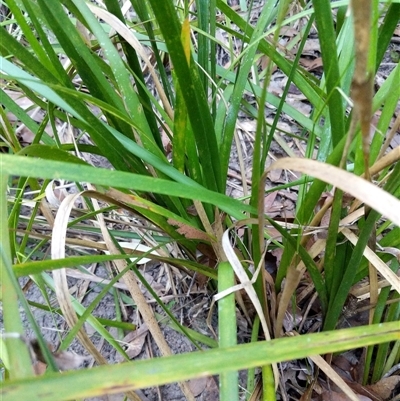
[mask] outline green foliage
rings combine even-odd
[[[399,247],[399,229],[376,211],[359,215],[350,222],[358,237],[354,246],[342,231],[346,217],[359,207],[355,198],[348,207],[345,194],[337,190],[331,204],[328,228],[321,228],[323,193],[332,190],[330,173],[326,172],[323,182],[307,175],[295,182],[298,192],[294,226],[284,226],[265,216],[280,236],[272,239],[263,221],[267,156],[273,141],[285,144],[278,123],[283,114],[302,134],[289,136],[306,143],[305,157],[364,174],[365,150],[359,137],[345,145],[352,132],[359,134],[355,112],[348,113],[355,66],[353,22],[345,13],[347,1],[316,1],[301,7],[285,1],[266,0],[254,25],[251,16],[253,2],[235,9],[222,0],[186,2],[147,0],[131,0],[131,12],[123,13],[117,0],[106,0],[104,9],[82,0],[7,0],[12,17],[0,26],[1,121],[0,135],[1,211],[1,255],[0,269],[5,335],[0,341],[7,378],[1,393],[4,400],[23,399],[28,394],[35,400],[44,388],[50,401],[58,389],[76,378],[77,372],[32,378],[32,369],[17,308],[18,298],[28,316],[32,316],[16,278],[31,275],[43,293],[59,290],[46,271],[54,272],[92,262],[122,262],[129,257],[117,246],[120,255],[89,256],[84,245],[70,258],[55,260],[41,252],[52,236],[33,236],[31,229],[39,220],[39,211],[45,216],[47,226],[54,229],[54,216],[43,198],[50,179],[73,181],[82,193],[84,207],[74,216],[65,215],[69,227],[100,233],[100,229],[83,223],[119,208],[146,221],[148,232],[130,235],[123,230],[109,230],[112,240],[98,251],[118,245],[118,239],[149,236],[161,254],[136,251],[133,266],[146,256],[209,278],[211,287],[224,291],[235,284],[231,262],[223,250],[222,235],[233,224],[246,229],[234,248],[250,281],[243,286],[253,285],[264,315],[255,317],[254,328],[265,318],[269,330],[263,326],[265,336],[278,337],[271,343],[236,345],[235,297],[231,294],[219,301],[220,336],[217,349],[203,354],[173,356],[163,361],[147,361],[139,365],[147,368],[121,384],[119,378],[127,365],[80,371],[81,378],[73,393],[58,394],[59,400],[101,394],[91,377],[107,382],[106,391],[120,384],[119,391],[128,391],[146,384],[156,385],[221,372],[221,395],[226,401],[238,398],[236,370],[262,366],[265,392],[271,398],[275,395],[276,362],[323,353],[387,343],[367,350],[365,383],[374,351],[378,358],[371,377],[377,382],[396,360],[399,337],[393,323],[399,316],[398,302],[386,307],[386,301],[399,298],[387,285],[380,293],[369,322],[385,324],[349,330],[348,335],[335,329],[353,286],[371,274],[364,253],[378,225],[377,253],[387,266],[381,273],[386,279],[399,266],[395,254],[380,254],[379,250]],[[400,97],[398,64],[373,96],[372,112],[381,111],[371,144],[369,161],[374,178],[399,205],[399,154],[380,165],[386,145],[384,140]],[[301,280],[317,290],[326,337],[304,333],[299,337],[281,340],[282,317]],[[229,164],[234,143],[238,144],[237,124],[244,116],[256,122],[251,187],[242,200],[226,196]],[[378,71],[399,19],[400,3],[374,2],[368,64]],[[125,358],[124,351],[105,329],[106,323],[91,314],[105,293],[112,289],[113,279],[87,309],[74,299],[77,320],[60,346],[65,349],[87,321]],[[248,264],[262,267],[267,247],[284,249],[270,296],[288,300],[277,306],[266,299],[265,275],[252,278]],[[299,64],[302,51],[313,28],[318,33],[324,73],[317,77]],[[308,117],[290,103],[289,89],[294,84],[313,110]],[[328,232],[323,249],[314,255],[307,226]],[[268,91],[275,66],[288,78],[280,97]],[[214,345],[215,341],[181,327],[164,305],[171,325],[194,341]],[[299,29],[286,45],[297,50],[295,57],[280,44],[286,27]],[[28,190],[36,192],[29,218],[20,212]],[[17,131],[21,123],[33,134],[29,146],[21,146]],[[222,48],[230,55],[229,65],[217,61],[217,50]],[[265,106],[277,108],[272,125],[265,120]],[[369,196],[360,187],[357,199],[369,206]],[[90,166],[90,157],[102,157],[104,167]],[[167,244],[176,244],[179,254],[168,254]],[[47,349],[39,329],[32,323],[43,349]],[[211,268],[196,257],[200,253],[209,257]],[[30,112],[37,107],[41,114],[40,123]],[[157,378],[149,372],[161,367],[164,373]],[[267,68],[259,68],[258,59],[267,59]],[[57,371],[49,352],[45,361]],[[63,138],[61,124],[73,135]],[[22,106],[17,97],[28,100],[29,107]],[[254,383],[254,369],[249,381],[251,391]],[[115,322],[116,327],[124,328],[124,322]],[[107,205],[99,209],[96,199]],[[51,311],[50,303],[39,306]],[[119,272],[136,271],[135,266]],[[170,369],[178,363],[182,370]],[[298,171],[304,171],[299,158]],[[218,39],[217,31],[227,42]],[[235,40],[240,46],[233,50]]]

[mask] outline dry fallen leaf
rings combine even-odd
[[[198,395],[202,394],[206,387],[208,378],[206,377],[201,377],[199,378],[193,379],[189,381],[189,387],[195,397],[200,396]]]
[[[384,400],[389,400],[398,393],[400,385],[400,375],[395,375],[397,376],[393,376],[381,379],[380,381],[373,385],[365,386],[369,389],[378,395]]]
[[[146,336],[148,332],[148,328],[146,324],[143,324],[141,327],[134,331],[130,332],[124,337],[123,342],[127,344],[126,354],[131,360],[137,356],[141,353],[145,340]],[[124,357],[119,354],[115,357],[117,362],[124,362]]]
[[[47,346],[50,351],[59,370],[65,371],[66,370],[76,369],[82,365],[82,364],[90,358],[82,356],[70,351],[65,351],[55,352],[51,344],[47,343]],[[35,338],[29,341],[35,373],[39,375],[43,374],[46,366],[46,362],[41,350],[38,342]]]
[[[271,210],[277,196],[277,192],[276,191],[269,194],[265,197],[264,206],[265,204],[265,212],[267,213]]]
[[[47,368],[47,366],[45,363],[38,361],[37,361],[33,363],[33,366],[34,372],[36,376],[40,376],[44,374]]]

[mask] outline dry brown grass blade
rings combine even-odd
[[[370,172],[371,176],[373,176],[381,171],[387,167],[388,167],[400,160],[400,145],[393,149],[388,153],[375,162],[373,166],[370,168]],[[399,125],[400,123],[400,119],[398,115]]]
[[[392,165],[400,160],[400,146],[393,149],[387,154],[378,160],[374,164],[369,170],[371,177],[376,175],[384,169]],[[331,206],[333,201],[333,197],[326,201],[321,209],[314,217],[310,224],[312,226],[317,226],[326,212]],[[358,200],[353,203],[349,211],[351,213],[359,207],[362,202]],[[307,241],[306,237],[303,241]],[[301,243],[304,245],[304,242]]]
[[[399,292],[400,288],[400,278],[378,257],[375,252],[368,247],[366,247],[364,251],[364,255],[374,267],[386,280],[385,282],[377,282],[375,286],[379,289],[384,285],[390,284],[395,289]],[[358,238],[351,230],[346,227],[346,225],[355,221],[365,213],[362,208],[355,211],[347,216],[340,221],[341,225],[340,230],[354,246],[357,242]]]
[[[355,68],[351,88],[351,93],[354,104],[354,119],[360,121],[360,125],[362,137],[362,145],[364,161],[364,173],[367,180],[371,181],[369,168],[370,150],[370,125],[372,114],[373,82],[373,75],[369,68],[369,57],[371,24],[372,4],[371,0],[352,0],[351,5],[353,13],[355,42]],[[378,297],[378,282],[377,273],[372,264],[369,264],[369,277],[371,290],[370,299],[371,304],[376,304]],[[376,244],[376,229],[374,229],[368,242],[370,249],[375,250]],[[372,322],[374,310],[370,310],[370,322]],[[368,207],[365,210],[367,218],[370,211]]]
[[[67,226],[72,208],[76,199],[88,191],[79,193],[68,195],[62,202],[58,211],[54,224],[51,249],[51,255],[53,259],[61,259],[65,258],[65,249]],[[53,276],[56,295],[61,309],[69,327],[73,328],[77,322],[78,319],[72,304],[66,276],[66,269],[53,270]],[[95,359],[98,364],[108,364],[107,360],[100,353],[87,335],[82,327],[77,334],[78,339],[82,344]],[[132,391],[125,393],[132,401],[140,401],[140,397]]]
[[[222,239],[222,247],[226,257],[233,269],[240,283],[240,286],[235,286],[214,296],[214,300],[216,301],[232,292],[243,288],[246,292],[252,303],[260,319],[260,322],[263,329],[266,340],[271,340],[271,336],[269,327],[265,317],[261,303],[253,286],[254,281],[250,280],[238,257],[233,247],[230,242],[229,236],[229,232],[232,227],[224,232]],[[276,364],[272,364],[275,380],[276,389],[279,383],[279,371]],[[260,259],[260,265],[256,267],[256,271],[253,276],[253,280],[255,280],[260,270],[263,266],[263,261],[265,256],[265,252]]]
[[[349,400],[354,401],[360,401],[360,399],[347,384],[331,366],[319,355],[316,355],[308,357],[325,373],[325,375],[333,382],[345,393]]]
[[[65,258],[65,249],[67,225],[69,220],[70,213],[75,201],[82,193],[68,195],[64,200],[63,200],[58,210],[54,223],[51,245],[51,255],[52,259],[61,259]],[[72,304],[67,281],[65,269],[53,270],[53,276],[56,296],[65,319],[71,329],[74,327],[78,319]],[[95,359],[98,364],[107,364],[107,362],[97,350],[83,329],[81,328],[77,335],[82,344]]]
[[[400,279],[369,247],[366,247],[364,251],[364,255],[368,260],[374,267],[391,285],[399,294],[400,292]],[[358,237],[350,230],[347,228],[343,228],[341,231],[354,246],[358,242]],[[375,285],[379,288],[378,281]]]
[[[161,352],[165,356],[171,355],[173,354],[163,335],[152,310],[148,304],[139,286],[139,284],[133,272],[129,270],[124,274],[123,279],[145,323],[147,324],[148,328]],[[120,253],[118,249],[115,245],[108,231],[104,221],[103,216],[99,213],[98,219],[103,237],[110,254],[118,254]],[[196,401],[187,383],[184,382],[179,384],[187,400],[192,401]],[[113,262],[119,272],[125,271],[128,263],[124,260],[115,260]]]
[[[378,284],[378,288],[394,284],[395,289],[398,285],[399,279],[377,255],[368,248],[369,250],[364,253],[364,256],[370,260],[383,277],[390,276],[389,280],[381,280]],[[347,237],[349,241],[355,244],[358,239],[348,227],[364,215],[364,207],[356,210],[341,220],[339,224],[339,232],[342,232]],[[312,246],[308,252],[313,259],[325,249],[325,239],[318,239]],[[363,286],[362,291],[355,287],[352,291],[352,294],[358,297],[363,294],[370,291],[370,285],[366,286]],[[302,261],[296,268],[303,273],[305,269],[304,263]],[[398,258],[399,251],[395,248],[392,253]],[[307,240],[307,235],[303,237]],[[367,287],[369,291],[365,291]]]
[[[309,356],[309,358],[325,373],[327,377],[335,383],[347,396],[351,401],[359,401],[360,399],[346,383],[336,372],[320,355]],[[295,336],[300,334],[296,333],[297,332],[292,332],[288,335]]]
[[[266,171],[263,176],[263,183],[266,178],[269,171],[273,169],[285,168],[300,171],[330,183],[351,194],[380,212],[400,226],[400,202],[394,197],[386,192],[363,179],[338,168],[312,160],[292,158],[284,158],[272,164]],[[389,165],[400,156],[400,148],[387,155],[386,159],[382,158],[379,164],[373,171],[378,171],[389,163]],[[340,225],[345,225],[360,217],[363,213],[362,208],[342,221]],[[263,205],[264,196],[259,196],[259,215],[264,223]],[[282,304],[280,314],[281,315],[286,308]],[[314,218],[312,224],[319,224]],[[264,224],[259,228],[264,230]],[[263,188],[263,184],[259,187]]]
[[[51,246],[51,254],[53,259],[61,259],[65,258],[65,245],[67,226],[72,208],[76,199],[84,193],[82,193],[68,195],[62,202],[58,211],[54,224]],[[74,327],[78,319],[72,304],[66,276],[66,269],[54,270],[53,274],[56,296],[65,319],[70,328]],[[82,344],[95,359],[98,364],[108,364],[107,360],[100,353],[87,335],[82,327],[77,333],[77,337]],[[125,393],[132,401],[140,401],[140,399],[133,391]]]
[[[390,145],[396,133],[400,127],[400,114],[398,114],[394,123],[389,133],[386,138],[384,143],[382,146],[378,156],[378,160],[383,156]]]
[[[259,187],[263,190],[263,185],[269,172],[274,169],[285,169],[297,171],[307,174],[341,189],[368,205],[400,227],[400,201],[389,193],[360,177],[331,165],[314,160],[299,158],[282,158],[272,164],[264,173],[262,177],[262,183]],[[261,230],[262,230],[265,222],[264,213],[263,197],[259,196],[259,215],[263,218]]]
[[[278,301],[278,309],[276,319],[276,324],[274,330],[276,339],[282,336],[282,329],[284,318],[293,295],[300,281],[302,276],[302,272],[300,272],[291,265],[288,269],[285,279],[285,283],[284,288],[280,295]]]
[[[278,307],[275,331],[279,330],[282,326],[285,313],[288,308],[291,297],[295,291],[299,284],[306,270],[306,266],[302,260],[296,267],[296,274],[290,274],[291,278],[285,281],[285,285],[282,292]],[[311,247],[308,252],[312,259],[315,259],[322,254],[326,247],[326,239],[319,238]],[[339,226],[339,232],[347,227],[347,226],[352,224],[361,217],[364,213],[363,209],[359,209],[341,220]],[[311,284],[301,293],[301,298],[305,296],[305,291],[309,294],[315,287]],[[309,239],[309,235],[304,235],[302,240],[303,244]]]
[[[169,103],[154,67],[148,57],[145,50],[138,40],[133,34],[132,32],[125,24],[112,14],[105,10],[89,3],[85,3],[93,13],[95,15],[103,20],[107,23],[132,46],[145,63],[154,81],[155,86],[159,95],[165,110],[170,118],[173,119],[174,115],[173,109]]]
[[[298,158],[284,158],[277,161],[270,166],[263,175],[260,188],[264,188],[264,183],[268,173],[274,169],[288,169],[302,172],[329,183],[349,193],[366,204],[370,206],[400,226],[400,201],[385,191],[362,178],[336,167],[313,160]],[[264,230],[264,196],[259,196],[259,217],[262,222],[260,230]],[[282,317],[283,311],[286,310],[283,304],[277,314]],[[377,280],[372,280],[376,293],[378,290]],[[276,329],[279,330],[278,324]],[[317,223],[313,220],[313,224]],[[388,274],[385,269],[385,274]]]
[[[373,85],[373,75],[369,68],[369,58],[371,23],[372,3],[370,0],[352,0],[351,5],[353,13],[355,42],[355,69],[352,84],[352,98],[354,102],[354,110],[356,115],[356,119],[360,121],[364,158],[366,178],[370,180],[369,171],[369,150],[370,146],[369,141],[370,126],[372,111]]]
[[[302,261],[297,265],[296,269],[291,268],[288,272],[283,290],[278,305],[276,324],[275,330],[276,334],[279,333],[282,327],[285,314],[288,309],[291,298],[299,284],[301,279],[306,271],[306,267],[303,261]],[[318,239],[311,247],[308,251],[309,255],[314,259],[325,249],[325,239]],[[310,291],[315,287],[310,286],[308,291]]]

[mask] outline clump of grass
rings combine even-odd
[[[134,389],[179,381],[187,399],[194,399],[185,380],[207,374],[220,374],[220,399],[239,400],[238,369],[249,369],[247,394],[258,393],[253,368],[262,366],[263,398],[271,400],[286,387],[279,379],[278,362],[309,357],[353,400],[354,393],[321,357],[314,356],[367,346],[363,383],[378,381],[398,360],[399,280],[397,276],[400,219],[399,196],[399,147],[387,152],[389,141],[385,141],[400,95],[397,86],[399,64],[392,70],[374,94],[373,82],[398,21],[399,3],[375,3],[371,9],[353,0],[353,18],[346,15],[347,5],[326,0],[301,5],[267,0],[256,20],[251,19],[253,4],[233,8],[220,0],[207,2],[131,1],[129,10],[113,0],[100,5],[78,1],[8,0],[9,18],[2,22],[1,60],[2,88],[1,221],[1,256],[4,322],[1,359],[5,370],[2,399],[63,400],[124,391],[130,399],[137,399]],[[114,292],[115,297],[128,297],[136,306],[165,358],[59,373],[17,279],[28,275],[45,295],[44,309],[53,310],[47,291],[56,294],[60,312],[71,330],[61,341],[61,350],[66,350],[76,336],[99,365],[108,364],[82,327],[86,321],[127,360],[127,354],[104,327],[127,328],[126,323],[100,320],[92,312],[121,276],[129,292]],[[143,258],[154,259],[209,281],[210,290],[217,288],[219,331],[216,341],[182,327],[144,278],[137,266]],[[70,296],[65,268],[83,266],[89,262],[113,262],[115,275],[90,305],[85,307]],[[295,187],[298,193],[293,221],[282,223],[265,213],[266,181],[272,170],[299,171],[303,176],[282,188]],[[197,344],[201,342],[215,349],[173,356],[138,283],[142,282],[177,328]],[[355,285],[368,278],[370,286],[363,289],[370,299],[370,324],[342,331],[336,328],[349,297],[363,292]],[[292,325],[289,338],[284,338],[284,317],[297,302],[305,312],[317,302],[324,333],[295,333],[304,323]],[[30,321],[50,372],[34,378],[28,346],[18,311],[18,300]],[[246,176],[237,128],[242,115],[255,122],[251,176]],[[300,66],[300,58],[311,31],[318,34],[324,74],[314,75]],[[226,196],[229,167],[234,142],[241,167],[243,199]],[[278,124],[283,117],[297,128],[295,139],[305,144],[304,157],[295,157],[283,138]],[[237,345],[236,304],[252,324],[252,344]],[[307,116],[291,104],[289,89],[294,84],[312,110]],[[264,271],[265,256],[271,249],[280,250],[281,256],[275,277]],[[50,197],[53,180],[74,182],[76,193]],[[275,68],[288,79],[280,97],[268,91]],[[281,144],[288,156],[269,165],[268,154],[274,141]],[[128,215],[129,229],[109,228],[105,219],[113,213],[124,223]],[[132,252],[119,244],[124,239],[145,241],[147,247]],[[75,230],[85,230],[105,242],[76,239],[67,234]],[[285,27],[298,30],[285,49],[281,43]],[[265,106],[277,109],[272,121],[267,125]],[[379,110],[379,116],[370,142],[371,117]],[[88,255],[87,249],[108,251],[109,255]],[[218,62],[217,51],[223,51],[230,63]],[[66,257],[65,248],[75,245],[73,256]],[[26,147],[21,144],[22,129],[29,139]],[[256,312],[252,315],[245,305],[248,298]],[[102,160],[102,167],[93,167],[93,160]],[[258,68],[258,60],[265,60],[265,68]],[[31,207],[28,216],[22,206]],[[28,200],[28,190],[36,195]],[[50,245],[50,254],[42,253]]]

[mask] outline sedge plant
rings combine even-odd
[[[6,0],[9,16],[2,21],[0,46],[1,100],[1,255],[0,262],[4,332],[0,340],[3,370],[2,399],[69,400],[122,392],[130,399],[138,399],[135,389],[179,381],[186,399],[195,399],[185,380],[205,375],[220,374],[220,400],[230,401],[253,397],[272,401],[284,387],[278,368],[280,362],[310,357],[353,400],[357,396],[332,370],[322,355],[367,346],[363,383],[378,382],[399,360],[399,302],[398,253],[400,233],[399,147],[388,149],[399,121],[392,121],[400,96],[398,63],[373,93],[373,83],[398,22],[400,3],[387,1],[352,1],[352,13],[346,13],[350,2],[321,0],[310,3],[267,0],[254,20],[255,2],[241,2],[236,9],[223,0],[195,1],[145,0],[90,2],[78,0]],[[211,338],[181,325],[138,269],[143,258],[159,261],[189,275],[205,278],[210,292],[217,292],[218,338]],[[84,327],[89,324],[128,362],[61,373],[47,348],[19,282],[20,277],[29,277],[42,292],[45,303],[34,306],[62,315],[70,328],[59,349],[65,350],[76,336],[99,366],[109,363],[94,346]],[[135,303],[163,357],[131,363],[125,351],[106,329],[133,330],[135,326],[123,320],[119,300]],[[114,263],[114,274],[90,306],[85,306],[69,294],[66,267],[81,271],[87,263]],[[266,214],[265,201],[268,192],[265,181],[275,169],[301,172],[297,179],[279,186],[279,191],[292,187],[297,191],[294,219],[281,222]],[[323,322],[318,333],[297,332],[299,325],[284,333],[284,319],[306,283],[310,291],[304,299],[317,299]],[[139,283],[158,301],[170,325],[190,339],[198,351],[180,355],[173,355],[141,290]],[[337,329],[350,295],[361,295],[357,286],[369,278],[364,294],[370,295],[369,324],[344,330]],[[48,368],[44,376],[34,376],[18,305],[22,306],[44,354]],[[246,175],[237,124],[246,118],[255,123],[250,177]],[[315,75],[300,64],[302,53],[312,32],[317,33],[323,73]],[[243,197],[236,198],[227,194],[233,148],[238,154]],[[110,290],[114,295],[117,320],[105,321],[92,312]],[[249,319],[253,330],[250,344],[237,344],[236,306]],[[55,179],[73,183],[77,192],[50,199]],[[265,256],[272,249],[282,253],[274,278],[264,270]],[[140,222],[139,229],[121,229],[107,225],[109,215]],[[304,114],[290,101],[290,89],[294,84],[312,111]],[[287,79],[280,96],[269,90],[276,69]],[[281,144],[286,157],[270,164],[269,152],[273,143]],[[240,393],[237,371],[248,368],[247,396]],[[289,137],[302,145],[303,156],[298,158],[284,140]],[[146,248],[131,250],[120,243],[135,240],[146,241]],[[73,229],[96,236],[98,241],[74,238]],[[283,117],[298,129],[296,133],[283,131],[280,124]],[[283,45],[284,30],[290,28],[297,32]],[[265,118],[266,106],[276,110],[272,121]],[[256,383],[255,367],[261,367],[263,381]],[[121,277],[126,285],[125,291],[113,287]],[[229,57],[229,64],[218,59],[220,49]],[[49,291],[57,296],[57,308],[49,301]],[[28,132],[29,143],[21,143],[21,131]],[[246,300],[251,302],[254,314],[245,309]],[[371,120],[374,114],[373,137],[370,141]]]

